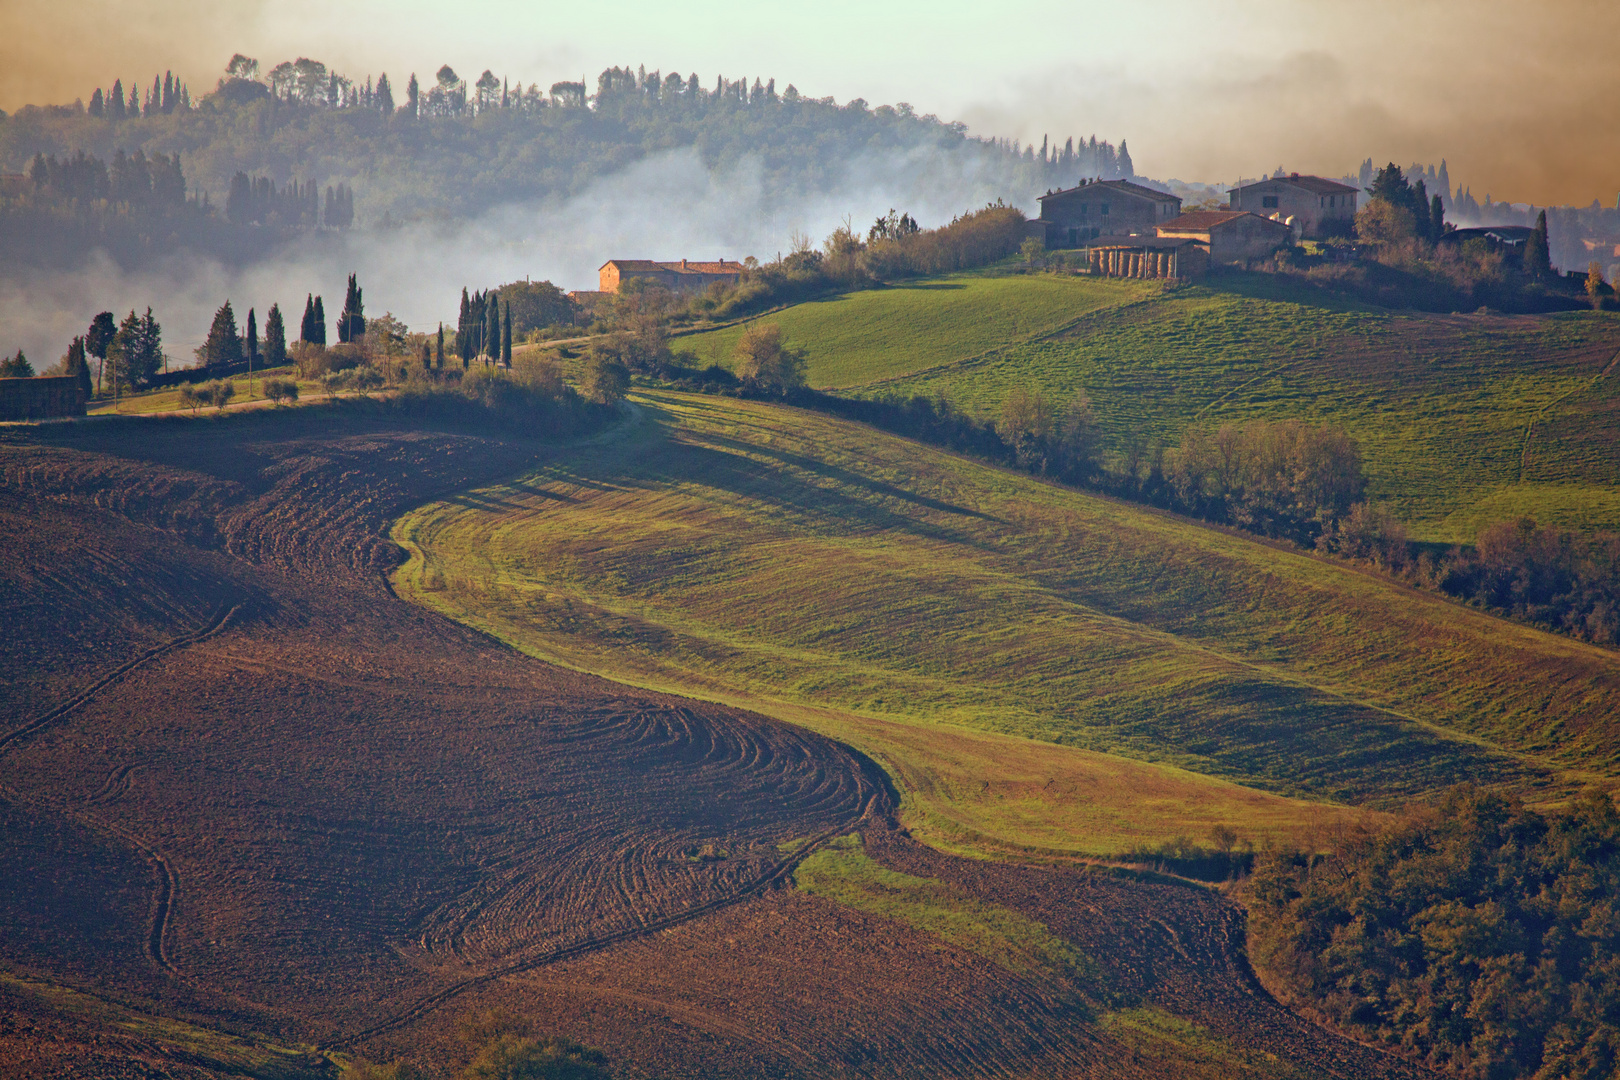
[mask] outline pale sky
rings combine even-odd
[[[780,6],[761,0],[567,2],[500,0],[452,4],[419,0],[224,2],[161,0],[141,6],[106,0],[0,0],[0,108],[84,98],[117,77],[149,86],[153,74],[171,68],[198,90],[211,87],[231,54],[241,50],[265,65],[308,55],[356,78],[386,70],[399,86],[412,70],[424,77],[446,62],[470,79],[486,68],[524,83],[587,77],[612,64],[733,78],[773,77],[814,96],[911,103],[918,111],[966,121],[974,133],[1039,141],[1043,135],[1128,139],[1139,172],[1161,178],[1224,181],[1274,168],[1339,175],[1370,155],[1377,163],[1449,160],[1452,178],[1501,200],[1615,205],[1620,182],[1620,3],[1577,0],[1439,2],[1435,0],[1095,3],[829,0]]]

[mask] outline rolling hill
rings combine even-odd
[[[1418,540],[1470,543],[1482,525],[1524,514],[1563,527],[1620,529],[1620,454],[1615,454],[1620,317],[1612,313],[1426,315],[1329,304],[1268,275],[1230,275],[1191,287],[1043,276],[963,276],[796,306],[765,317],[808,354],[810,385],[849,394],[943,395],[970,413],[992,419],[1015,386],[1042,392],[1060,404],[1085,391],[1103,427],[1106,449],[1118,454],[1131,438],[1173,446],[1186,426],[1296,417],[1342,425],[1362,443],[1372,499],[1390,503]],[[730,358],[740,326],[679,340],[704,361]]]
[[[618,439],[564,452],[542,470],[406,514],[392,534],[413,556],[395,577],[399,592],[543,658],[634,684],[742,705],[834,735],[879,759],[903,787],[914,826],[936,844],[1104,853],[1230,822],[1253,840],[1348,819],[1325,804],[1388,805],[1462,781],[1510,786],[1548,799],[1620,771],[1620,737],[1608,722],[1620,693],[1620,656],[1472,611],[1352,569],[989,467],[852,424],[778,406],[652,391],[636,398],[645,422]]]

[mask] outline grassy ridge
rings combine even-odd
[[[1620,735],[1606,721],[1620,697],[1620,665],[1613,654],[1494,619],[1342,568],[962,460],[855,425],[767,405],[660,392],[641,399],[649,422],[621,442],[572,452],[528,479],[424,508],[397,523],[394,534],[414,555],[396,581],[404,593],[545,657],[617,678],[750,705],[869,747],[938,818],[1004,841],[1091,850],[1167,831],[1161,823],[1121,834],[1088,808],[1116,797],[1135,807],[1146,766],[1119,767],[1105,783],[1086,767],[1129,758],[1285,795],[1378,803],[1468,780],[1558,790],[1620,769]],[[952,745],[929,731],[969,737],[1013,736],[1116,757],[1065,760],[1071,786],[1024,803],[1041,769],[1031,760],[1023,787],[971,790],[972,766],[951,766]],[[1166,771],[1149,790],[1166,811],[1216,798],[1215,816],[1303,825],[1311,816],[1296,804],[1245,805],[1232,787],[1196,789]],[[1029,832],[1019,815],[1063,820]],[[975,761],[995,761],[986,745],[962,752]]]
[[[1038,389],[1062,403],[1084,389],[1094,402],[1109,450],[1120,452],[1131,437],[1174,444],[1187,424],[1299,417],[1342,424],[1361,442],[1367,458],[1371,497],[1393,503],[1420,540],[1469,542],[1482,523],[1525,512],[1560,526],[1620,528],[1620,459],[1613,440],[1617,375],[1600,376],[1620,352],[1620,317],[1577,312],[1535,317],[1409,315],[1308,303],[1201,287],[1167,290],[1141,284],[1039,277],[956,280],[954,292],[898,289],[843,298],[776,314],[789,340],[809,350],[811,384],[857,391],[945,396],[974,415],[994,416],[1015,385]],[[687,339],[701,356],[729,357],[729,332]],[[971,335],[963,335],[963,305],[979,302],[983,319]],[[996,312],[1013,305],[1023,322],[1012,326]]]

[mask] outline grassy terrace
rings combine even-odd
[[[110,396],[94,399],[89,403],[89,415],[140,414],[181,411],[180,387],[167,388],[122,395],[116,404]],[[234,407],[246,402],[266,401],[263,384],[266,378],[292,379],[297,382],[301,395],[326,394],[326,389],[319,381],[298,379],[296,367],[289,364],[278,368],[253,371],[251,381],[248,375],[233,376],[227,380],[233,385],[235,392],[230,404]],[[203,406],[198,412],[214,411],[212,406]]]
[[[1608,721],[1620,699],[1620,667],[1614,654],[1501,621],[1358,572],[960,459],[853,424],[774,406],[663,392],[637,396],[644,422],[613,441],[565,451],[536,475],[423,508],[398,522],[393,534],[413,555],[395,577],[401,594],[502,637],[534,655],[625,681],[743,705],[838,736],[881,760],[906,793],[909,821],[937,844],[1105,853],[1229,822],[1250,838],[1334,825],[1350,803],[1373,807],[1465,780],[1511,785],[1551,797],[1620,769],[1620,736]]]
[[[768,317],[809,354],[811,384],[856,393],[942,394],[972,414],[994,417],[1013,386],[1037,388],[1061,403],[1088,392],[1115,453],[1133,436],[1175,444],[1187,424],[1298,417],[1341,424],[1363,444],[1373,498],[1391,502],[1419,540],[1468,543],[1484,523],[1528,513],[1551,525],[1620,529],[1620,459],[1614,439],[1620,370],[1602,376],[1620,353],[1620,316],[1585,312],[1533,317],[1478,315],[1434,316],[1332,306],[1288,290],[1288,280],[1256,275],[1166,291],[1152,284],[1042,276],[954,279],[802,305]],[[739,327],[682,340],[704,360],[729,358]]]

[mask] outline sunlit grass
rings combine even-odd
[[[814,414],[727,399],[658,392],[638,398],[649,420],[623,439],[566,452],[533,476],[417,510],[393,530],[412,556],[395,581],[402,594],[489,631],[538,656],[628,682],[747,706],[843,738],[883,763],[906,793],[910,818],[939,844],[1103,853],[1231,823],[1250,839],[1338,826],[1347,812],[1323,801],[1381,805],[1471,779],[1555,795],[1620,768],[1620,735],[1608,721],[1620,692],[1616,655],[1490,617],[1340,566],[1040,482]]]

